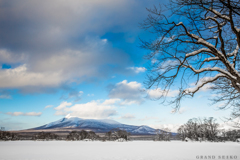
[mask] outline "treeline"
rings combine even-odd
[[[16,140],[20,140],[20,138],[17,134],[5,131],[1,131],[0,129],[0,140],[5,140],[3,141],[12,140],[10,141]]]
[[[156,135],[154,139],[154,141],[170,141],[170,140],[172,136],[172,134],[170,130],[171,129],[165,128],[161,129],[156,129]]]
[[[111,141],[115,140],[124,141],[128,141],[129,139],[130,133],[127,132],[127,131],[119,129],[114,129],[104,134],[106,135],[102,136],[104,137],[101,137],[94,132],[93,131],[89,131],[89,132],[84,130],[78,131],[72,131],[65,137],[61,137],[58,135],[53,133],[47,132],[40,132],[35,134],[30,137],[26,138],[26,136],[19,136],[18,134],[9,132],[7,131],[0,131],[0,140],[8,141],[15,140],[58,140],[75,141],[84,140],[89,141],[87,140],[92,140]]]
[[[34,135],[33,134],[32,140],[60,140],[60,137],[57,135],[53,133],[45,132],[40,132],[38,133]]]
[[[223,141],[236,141],[239,137],[240,139],[240,130],[235,130],[227,131],[223,129],[219,129],[219,125],[213,117],[209,117],[211,118],[195,118],[191,119],[185,124],[179,127],[178,131],[178,135],[181,140],[184,141],[192,140],[197,141],[216,141],[214,142]]]
[[[101,137],[98,135],[96,135],[96,133],[92,131],[86,132],[88,131],[82,130],[80,132],[78,131],[74,131],[70,132],[66,139],[67,140],[75,141],[76,140],[82,140],[86,139],[93,140],[97,140]]]
[[[124,130],[118,129],[114,129],[110,131],[106,133],[105,132],[105,137],[103,137],[104,142],[105,141],[108,140],[110,141],[115,140],[119,140],[117,139],[121,140],[125,140],[128,141],[131,134],[128,132]]]

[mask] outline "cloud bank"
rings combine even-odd
[[[62,0],[21,0],[2,0],[0,7],[0,66],[7,65],[8,69],[0,67],[0,89],[17,89],[24,93],[41,92],[53,92],[57,89],[61,88],[72,83],[80,83],[84,81],[93,82],[97,80],[111,77],[114,74],[125,74],[127,67],[131,65],[131,60],[127,53],[122,49],[117,49],[112,42],[105,38],[101,38],[110,33],[124,33],[125,37],[115,37],[119,40],[133,42],[138,32],[138,23],[143,20],[147,14],[145,8],[157,2],[156,0],[144,1],[130,0],[118,0],[114,1],[108,0],[80,0],[82,1],[70,0],[66,1]],[[143,72],[145,68],[138,68],[133,68],[135,73]],[[143,12],[135,12],[141,10]]]
[[[142,104],[144,101],[144,96],[143,98],[144,93],[144,89],[143,91],[141,83],[135,82],[137,81],[129,82],[128,84],[127,80],[123,80],[125,81],[120,82],[113,86],[112,87],[109,92],[109,95],[107,95],[111,98],[115,98],[120,99],[123,101],[119,104],[122,105],[140,104]]]
[[[55,108],[56,111],[55,115],[65,115],[70,114],[70,116],[76,116],[81,118],[92,119],[99,119],[108,118],[117,114],[116,108],[114,106],[98,101],[91,101],[91,102],[79,104],[72,105],[72,103],[64,102],[62,102],[59,106]]]

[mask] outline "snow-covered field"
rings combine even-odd
[[[215,156],[215,159],[219,159],[219,155],[222,159],[229,159],[231,158],[226,156],[236,156],[234,159],[240,159],[240,143],[232,142],[221,143],[209,142],[184,142],[178,141],[164,142],[142,141],[120,142],[108,142],[92,141],[88,142],[80,141],[6,141],[0,141],[0,159],[3,160],[72,160],[139,160],[191,160],[200,159],[200,156]]]

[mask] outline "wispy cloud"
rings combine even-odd
[[[136,73],[145,72],[147,69],[144,67],[128,67],[127,69],[132,71]]]
[[[72,103],[68,102],[64,101],[66,102],[63,102],[58,106],[55,108],[53,109],[57,110],[61,110],[66,108],[67,107],[72,105]]]
[[[12,98],[11,95],[0,95],[0,99],[11,99]]]
[[[130,119],[135,119],[136,117],[132,114],[127,113],[127,114],[124,115],[120,117],[121,119],[132,120]]]
[[[26,112],[28,113],[20,112],[8,112],[5,114],[13,116],[41,116],[42,114],[42,112]]]
[[[164,128],[170,129],[171,132],[175,132],[176,133],[178,129],[181,125],[182,124],[150,124],[149,126],[156,129],[166,129]]]
[[[154,120],[158,120],[159,118],[160,117],[149,116],[145,116],[145,117],[138,120],[143,121]]]
[[[180,107],[179,110],[173,109],[172,109],[171,113],[177,113],[182,114],[189,110],[188,107]]]
[[[6,90],[0,90],[0,99],[12,99],[11,92]]]
[[[108,99],[106,100],[101,104],[106,105],[113,105],[121,101],[122,100],[115,98],[117,99]]]
[[[85,93],[83,91],[79,91],[73,90],[69,92],[68,95],[69,96],[63,96],[60,98],[66,100],[70,99],[74,99],[75,103],[76,102],[82,99],[82,95]]]
[[[44,109],[51,108],[54,106],[52,105],[47,105],[47,107],[46,105]]]
[[[209,83],[207,84],[206,84],[198,91],[205,92],[206,92],[210,90],[210,88],[214,86],[213,84]],[[201,78],[197,84],[198,85],[200,85],[212,77],[204,77],[202,78]],[[193,89],[195,88],[193,86],[197,87],[196,86],[196,84],[195,83],[191,83],[190,86],[193,87],[193,88],[189,88],[192,89]]]
[[[165,91],[160,88],[156,88],[158,89],[151,89],[147,91],[147,98],[152,99],[158,99],[162,97],[163,96],[170,97],[174,97],[178,95],[179,91],[180,90],[173,90]]]
[[[117,114],[116,108],[113,106],[109,104],[99,101],[93,101],[86,103],[76,104],[72,105],[72,103],[64,102],[62,102],[59,106],[55,108],[57,110],[55,114],[56,115],[65,115],[69,114],[72,116],[76,116],[82,118],[100,119],[104,118],[108,118]]]
[[[142,87],[141,83],[139,83],[135,81],[131,82],[127,82],[127,80],[123,80],[125,81],[120,82],[113,86],[112,87],[109,92],[109,97],[112,98],[120,99],[123,101],[119,104],[122,105],[140,104],[141,104],[145,101],[144,98],[144,93],[145,93]]]

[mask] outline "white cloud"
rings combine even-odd
[[[64,49],[50,52],[35,54],[28,55],[28,53],[25,53],[26,57],[28,57],[25,61],[21,62],[19,61],[15,63],[22,64],[14,68],[6,69],[0,69],[0,88],[7,89],[20,89],[20,91],[31,92],[46,91],[50,88],[57,88],[70,83],[75,82],[80,83],[84,81],[94,79],[92,78],[100,79],[108,77],[114,69],[113,70],[110,66],[105,64],[113,64],[119,68],[124,68],[123,66],[128,62],[127,58],[124,53],[112,49],[110,45],[106,44],[102,44],[102,40],[97,37],[90,37],[92,38],[87,38],[81,43],[82,47],[73,49]],[[104,69],[107,72],[100,72]],[[112,53],[112,52],[115,52],[114,57]],[[101,58],[106,57],[108,58]]]
[[[211,94],[211,97],[216,97],[221,96],[221,94]]]
[[[29,71],[26,65],[27,64],[25,64],[13,69],[0,69],[0,88],[16,88],[28,86],[56,86],[63,82],[61,81],[63,80],[60,72],[48,72],[48,71],[40,73],[37,73]]]
[[[205,92],[209,91],[212,86],[213,88],[213,84],[207,84],[203,86],[199,91],[201,91]]]
[[[47,107],[46,105],[44,109],[50,108],[54,106],[52,105],[47,105]]]
[[[22,112],[8,112],[5,114],[9,115],[14,116],[19,116],[25,114]]]
[[[57,110],[54,115],[59,115],[64,116],[70,113],[68,113],[68,112],[60,110]]]
[[[71,106],[73,104],[69,102],[69,103],[65,101],[66,102],[63,102],[57,107],[53,109],[57,110],[61,110],[67,107],[67,106]]]
[[[67,94],[69,95],[65,96],[62,96],[61,99],[67,100],[73,98],[76,103],[78,101],[81,100],[82,96],[84,93],[83,91],[77,91],[73,89]]]
[[[155,89],[152,89],[148,90],[148,98],[153,99],[158,99],[162,96],[170,97],[174,97],[178,95],[179,91],[177,90],[170,90],[167,92],[163,90],[162,90],[159,88]]]
[[[135,116],[132,114],[127,113],[127,114],[124,115],[119,118],[124,119],[130,120],[131,119],[135,119]]]
[[[113,105],[122,100],[119,99],[108,99],[104,101],[103,104],[104,105]]]
[[[145,72],[147,69],[144,67],[128,67],[127,69],[131,70],[136,73]]]
[[[39,116],[43,114],[41,112],[35,113],[37,112],[30,112],[22,114],[25,116]]]
[[[0,99],[11,99],[12,98],[11,95],[0,95]]]
[[[213,106],[216,107],[218,109],[224,108],[227,104],[223,102],[222,103],[218,103]]]
[[[219,124],[218,130],[219,129],[230,130],[234,130],[239,129],[240,125],[240,117],[236,117],[238,118],[232,119],[230,120]]]
[[[176,67],[178,64],[179,66],[179,61],[175,60],[166,60],[168,61],[164,61],[160,64],[159,69],[159,70],[161,73],[167,71],[169,69]]]
[[[61,103],[59,108],[57,108],[57,113],[56,111],[55,115],[65,115],[70,113],[70,116],[76,116],[81,118],[92,119],[96,119],[109,118],[109,117],[117,114],[116,108],[113,106],[102,103],[99,101],[91,101],[91,102],[80,104],[76,104],[72,106],[70,104],[72,103],[63,102]]]
[[[153,89],[147,90],[147,91],[142,88],[142,84],[135,81],[129,82],[126,81],[128,80],[122,80],[124,81],[120,82],[113,86],[112,87],[109,92],[109,97],[112,99],[119,99],[122,101],[118,104],[121,105],[127,105],[136,104],[140,105],[141,104],[145,101],[145,98],[152,99],[158,99],[163,95],[167,97],[175,97],[180,92],[177,90],[169,90],[169,92],[164,91],[159,88],[157,89]],[[146,95],[147,93],[147,97]]]
[[[173,109],[172,109],[171,113],[176,113],[176,112],[181,114],[187,111],[188,109],[188,107],[180,107],[179,110]]]
[[[53,0],[49,1],[45,0],[40,1],[32,0],[15,1],[3,0],[4,5],[0,6],[2,13],[0,19],[0,23],[5,25],[0,30],[0,39],[1,43],[0,54],[0,64],[5,63],[14,64],[14,67],[7,72],[0,69],[0,88],[11,88],[29,91],[32,86],[42,88],[56,88],[60,86],[74,82],[80,83],[87,80],[93,80],[107,78],[113,74],[124,73],[130,62],[130,57],[120,49],[113,46],[108,39],[98,38],[108,33],[132,32],[126,33],[124,39],[135,38],[137,34],[136,25],[146,13],[145,7],[150,6],[154,0],[140,2],[135,0],[130,3],[128,0],[100,0],[80,0],[82,1],[70,0],[66,1],[60,0]],[[134,67],[137,73],[144,71],[144,67]],[[143,9],[141,13],[134,12],[139,9]],[[31,92],[38,91],[35,88]],[[9,50],[3,49],[8,47]]]
[[[86,96],[94,96],[94,94],[89,94]]]
[[[140,104],[142,104],[144,101],[144,97],[143,97],[145,92],[142,88],[142,87],[141,83],[135,82],[137,81],[129,82],[128,84],[127,80],[125,80],[123,81],[118,83],[111,89],[109,93],[109,97],[114,99],[115,98],[120,99],[123,101],[119,104],[122,105]]]
[[[107,43],[108,40],[106,39],[102,39],[102,42]]]
[[[152,64],[155,64],[160,62],[156,59],[154,57],[151,61]]]
[[[22,53],[14,54],[14,53],[9,51],[9,50],[4,49],[0,49],[0,64],[3,63],[7,63],[12,64],[18,62],[16,63],[22,62],[27,59],[27,56],[26,55]]]
[[[177,133],[178,128],[182,125],[180,124],[151,124],[153,125],[148,125],[151,127],[157,129],[162,129],[166,128],[170,129],[171,132],[173,132]]]
[[[42,112],[29,112],[25,113],[21,112],[8,112],[5,114],[13,116],[41,116],[42,114]]]
[[[143,117],[145,118],[138,119],[142,121],[154,120],[158,120],[159,118],[160,117],[148,116]]]
[[[198,91],[205,92],[206,92],[210,90],[210,88],[214,86],[214,84],[210,83],[206,84]],[[211,78],[213,77],[204,77],[202,78],[201,78],[197,84],[197,86],[198,86],[205,82]],[[196,84],[195,83],[191,83],[190,86],[195,86],[196,88]],[[190,88],[190,90],[193,89],[195,88]]]

